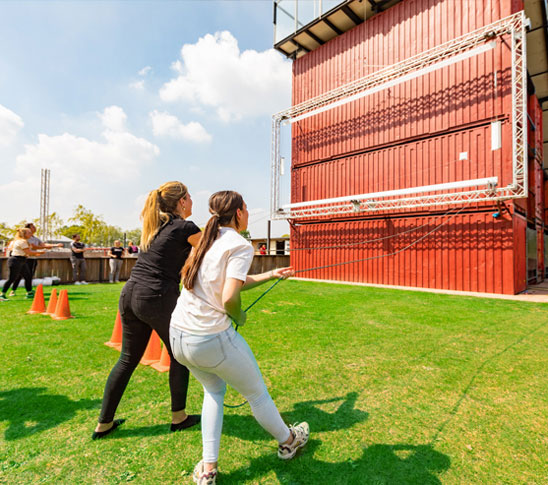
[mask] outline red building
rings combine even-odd
[[[543,168],[543,112],[540,103],[548,100],[546,13],[541,2],[524,2],[520,0],[396,0],[300,1],[276,0],[275,5],[276,48],[293,59],[293,106],[274,117],[272,209],[273,217],[291,220],[291,262],[303,277],[392,285],[512,294],[524,291],[528,284],[543,281],[545,273],[544,230],[546,185]],[[280,200],[280,130],[291,130],[291,195],[289,205]],[[523,38],[533,45],[527,50]]]

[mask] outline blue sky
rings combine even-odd
[[[241,191],[250,208],[252,237],[265,235],[269,195],[271,115],[290,104],[291,63],[273,50],[272,4],[270,0],[214,1],[3,1],[0,6],[0,221],[12,224],[39,216],[40,168],[51,168],[51,209],[66,220],[79,203],[104,217],[107,222],[128,229],[140,226],[138,216],[147,192],[168,180],[180,180],[187,184],[195,201],[194,221],[202,225],[207,219],[207,197],[216,190],[231,189]],[[283,222],[274,229],[279,235],[289,231]]]

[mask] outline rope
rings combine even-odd
[[[392,256],[396,255],[408,249],[424,239],[439,229],[446,224],[466,208],[466,204],[460,209],[454,213],[446,220],[427,233],[403,248],[388,254],[381,255],[350,261],[300,270],[295,271],[296,274],[309,271],[313,271],[355,263]],[[260,300],[278,284],[284,279],[278,278],[275,282],[248,306],[244,311],[247,312]],[[248,401],[246,400],[241,403],[236,405],[229,405],[225,403],[223,405],[227,408],[238,408],[244,406]],[[236,331],[238,331],[239,325],[234,322]]]
[[[259,300],[260,300],[269,292],[279,283],[284,279],[282,278],[278,278],[274,283],[257,298],[245,309],[246,314]],[[248,401],[246,400],[241,403],[236,405],[231,405],[224,403],[223,402],[224,407],[229,408],[238,408],[244,406]],[[234,323],[236,332],[237,331],[238,331],[239,326],[235,321]]]
[[[420,229],[429,225],[429,223],[425,223],[425,224],[397,233],[390,235],[368,240],[351,243],[347,243],[338,245],[319,247],[295,248],[292,249],[290,248],[286,250],[290,252],[308,250],[314,250],[335,249],[355,246],[389,239],[403,235]],[[448,215],[454,209],[451,209],[444,214],[439,214],[433,217],[444,217]]]
[[[401,249],[388,254],[384,254],[361,259],[328,265],[299,270],[295,271],[295,274],[309,271],[313,271],[323,269],[361,262],[392,256],[396,255],[408,249],[427,237],[436,231],[448,222],[465,209],[466,206],[463,206],[460,210],[450,216],[447,220],[436,226],[433,230],[422,236],[408,245]]]

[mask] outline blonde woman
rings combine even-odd
[[[126,420],[114,420],[115,412],[132,374],[141,359],[153,329],[157,332],[167,349],[171,358],[169,377],[172,416],[171,431],[179,431],[190,427],[200,422],[200,416],[185,414],[189,375],[188,369],[173,358],[169,341],[169,326],[171,314],[176,304],[179,293],[180,272],[193,246],[197,245],[201,236],[200,229],[192,222],[186,220],[192,213],[192,200],[186,186],[180,182],[168,182],[149,193],[141,217],[143,223],[140,255],[121,294],[119,304],[123,331],[121,356],[112,370],[106,384],[99,421],[91,439],[102,438],[110,433]]]
[[[30,228],[18,228],[14,239],[10,244],[10,248],[11,254],[8,260],[9,276],[3,287],[0,297],[0,301],[9,301],[6,295],[9,288],[13,285],[15,281],[19,281],[21,276],[25,277],[25,282],[27,297],[32,297],[32,280],[28,276],[27,258],[30,256],[37,256],[43,253],[30,250],[30,245],[28,241],[32,235]]]
[[[202,416],[203,459],[196,465],[193,477],[195,482],[204,485],[215,484],[223,418],[223,404],[227,383],[243,395],[250,404],[253,414],[261,426],[278,441],[278,458],[285,460],[293,458],[298,450],[308,442],[309,427],[306,421],[290,428],[285,424],[269,394],[252,351],[242,337],[231,325],[231,320],[242,326],[246,320],[246,314],[241,307],[240,292],[254,287],[274,278],[286,278],[295,274],[291,268],[283,268],[257,275],[247,275],[254,255],[253,246],[238,233],[247,228],[249,214],[241,195],[231,191],[213,193],[209,201],[209,210],[212,215],[207,224],[201,241],[186,263],[183,269],[183,290],[172,315],[170,334],[172,348],[175,358],[190,369],[191,373],[203,384],[204,396]]]

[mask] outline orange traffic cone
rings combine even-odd
[[[41,283],[36,289],[36,290],[31,308],[26,312],[29,314],[38,314],[43,312],[46,310],[43,292],[43,287]]]
[[[51,294],[50,297],[47,308],[45,312],[42,312],[42,315],[50,315],[50,316],[54,314],[58,300],[57,295],[57,290],[53,289]]]
[[[161,342],[158,334],[153,330],[144,354],[140,362],[141,364],[146,365],[150,365],[159,361],[161,353]]]
[[[120,351],[122,344],[122,326],[120,313],[121,312],[117,311],[116,319],[110,340],[107,342],[105,342],[105,345],[116,349]]]
[[[68,297],[68,293],[66,289],[60,291],[59,299],[56,306],[55,313],[51,317],[56,320],[64,320],[72,318],[70,311],[69,301]]]
[[[151,364],[151,367],[155,369],[160,372],[165,372],[169,370],[171,361],[169,354],[165,345],[165,343],[162,347],[162,351],[160,361],[156,363]]]

